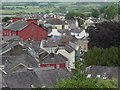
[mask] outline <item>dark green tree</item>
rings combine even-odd
[[[85,54],[85,64],[90,65],[106,66],[120,66],[119,58],[119,54],[118,56],[120,48],[116,47],[106,48],[106,49],[94,47],[91,49],[86,53]]]
[[[75,19],[75,17],[79,17],[83,18],[85,15],[80,12],[70,12],[66,14],[65,17],[67,19]]]
[[[91,13],[93,17],[98,17],[99,13],[100,14],[98,9],[91,9],[91,12],[93,13]]]

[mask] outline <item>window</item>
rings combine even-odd
[[[32,31],[34,31],[34,28],[32,28]]]
[[[58,69],[60,67],[58,63],[56,66]]]
[[[65,29],[65,25],[62,25],[62,29]]]

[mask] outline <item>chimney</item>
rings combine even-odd
[[[13,17],[12,19],[12,23],[13,22],[20,20],[23,20],[23,18],[19,17]]]
[[[38,25],[38,19],[28,19],[27,21],[27,25],[28,24],[34,23]]]

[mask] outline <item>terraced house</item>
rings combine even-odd
[[[39,41],[43,40],[47,38],[48,34],[47,30],[44,29],[38,26],[38,22],[37,19],[31,19],[25,20],[22,18],[13,18],[11,23],[8,24],[3,27],[3,33],[2,31],[3,36],[19,36],[21,40],[25,41],[28,40]]]

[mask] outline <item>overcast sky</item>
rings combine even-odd
[[[120,1],[120,0],[0,0],[3,2],[116,2]]]

